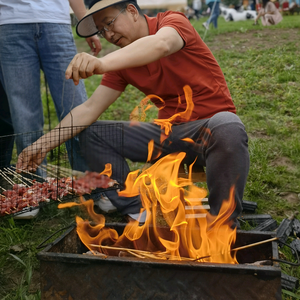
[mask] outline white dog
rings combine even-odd
[[[228,8],[222,7],[220,8],[221,12],[221,15],[224,17],[225,21],[240,21],[244,20],[255,19],[257,15],[257,12],[252,10],[248,10],[238,11],[232,8]]]

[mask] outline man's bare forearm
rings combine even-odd
[[[48,152],[53,149],[57,147],[66,141],[75,136],[91,124],[93,123],[93,121],[83,120],[83,118],[77,118],[81,115],[80,113],[81,105],[72,110],[55,128],[43,136],[34,143],[37,147],[42,147],[43,151]]]
[[[102,58],[103,63],[104,67],[104,72],[114,71],[129,68],[141,66],[148,64],[157,60],[161,58],[169,55],[180,50],[184,45],[184,43],[182,39],[175,29],[169,27],[165,27],[159,31],[156,35],[146,36],[123,48],[115,51],[109,54]]]

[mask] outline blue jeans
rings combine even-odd
[[[217,21],[220,13],[219,6],[219,2],[209,2],[208,5],[210,9],[211,13],[210,17],[207,22],[208,26],[211,23],[213,23],[213,25],[216,29],[218,27],[217,25]]]
[[[14,137],[13,133],[14,133],[9,110],[9,107],[6,94],[0,80],[0,137],[0,168],[7,167],[10,165],[10,161],[11,159],[14,141]]]
[[[55,106],[57,115],[59,120],[65,117],[70,111],[73,108],[84,102],[87,98],[83,81],[77,86],[70,80],[65,80],[65,71],[68,65],[76,53],[76,49],[70,25],[65,24],[45,23],[32,23],[28,24],[9,24],[0,26],[0,62],[1,66],[0,75],[8,99],[13,126],[15,134],[22,133],[38,132],[37,134],[27,135],[17,135],[16,140],[18,154],[42,135],[44,123],[42,99],[41,100],[40,80],[41,76],[40,69],[44,72]],[[79,152],[79,146],[78,139],[74,138],[66,143],[70,162],[73,168],[81,171],[85,170],[84,162]]]

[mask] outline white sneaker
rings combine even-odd
[[[135,220],[139,220],[139,223],[145,223],[146,219],[146,211],[145,209],[142,213],[128,214],[128,216],[129,216],[133,219]]]
[[[111,202],[103,193],[100,198],[101,199],[97,199],[99,200],[94,201],[94,205],[98,206],[101,210],[107,213],[110,213],[116,211],[117,209]]]
[[[12,218],[17,219],[32,219],[36,217],[39,212],[39,208],[35,208],[30,211],[26,211],[26,209],[23,209],[25,212],[17,214],[17,215]]]
[[[209,25],[205,22],[201,24],[203,25],[203,27],[207,30],[209,30]]]

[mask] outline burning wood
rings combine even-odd
[[[118,247],[107,246],[91,244],[88,246],[93,247],[100,248],[104,249],[120,251],[120,252],[124,251],[133,255],[134,256],[141,258],[162,259],[164,260],[169,259],[177,260],[190,261],[196,261],[201,262],[203,259],[218,255],[223,255],[223,253],[222,252],[204,256],[205,257],[201,257],[194,259],[189,258],[185,257],[176,257],[168,255],[165,254],[167,253],[155,253],[147,251]],[[279,240],[277,239],[279,238],[275,237],[266,240],[239,247],[228,250],[231,252],[237,251],[257,246],[274,241]],[[92,253],[95,251],[87,251]],[[99,253],[97,250],[95,253]],[[106,257],[108,256],[104,255],[102,255]]]

